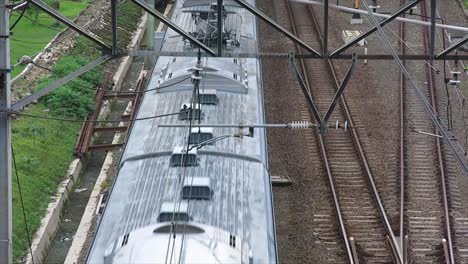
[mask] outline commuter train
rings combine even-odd
[[[197,57],[159,57],[154,67],[137,114],[138,121],[134,123],[120,161],[118,172],[87,256],[88,263],[277,263],[275,228],[271,185],[268,169],[265,131],[259,128],[245,129],[250,124],[265,123],[260,61],[254,58],[217,58],[206,55]],[[258,35],[254,16],[231,0],[224,0],[222,34],[217,34],[216,1],[204,0],[176,1],[172,18],[177,25],[215,50],[218,35],[222,36],[223,50],[227,52],[256,53],[258,45]],[[166,31],[161,51],[188,51],[195,52],[199,49],[170,29]],[[143,119],[171,113],[164,117]]]

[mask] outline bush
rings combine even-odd
[[[100,66],[71,81],[44,97],[44,104],[55,114],[77,118],[84,118],[89,112],[93,110],[95,105],[94,96],[96,87],[100,85],[102,78],[102,67]],[[36,90],[42,89],[53,82],[89,63],[94,58],[88,57],[96,54],[88,53],[87,55],[83,56],[68,55],[61,58],[52,68],[52,73],[49,77],[40,79]],[[85,45],[86,41],[77,38],[79,45]]]
[[[69,116],[73,117],[84,118],[88,113],[94,109],[94,105],[95,103],[93,97],[88,96],[82,93],[75,91],[69,86],[65,86],[50,93],[44,100],[45,105],[49,108],[53,109],[54,113],[64,116]]]

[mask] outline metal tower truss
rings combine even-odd
[[[99,37],[70,20],[49,6],[41,0],[27,0],[59,21],[100,46],[102,50],[102,56],[94,61],[49,85],[43,89],[32,94],[11,105],[10,98],[9,32],[8,19],[10,5],[8,0],[0,0],[0,31],[4,34],[0,34],[0,96],[0,155],[0,207],[1,211],[0,226],[0,263],[11,263],[11,225],[6,220],[11,218],[11,186],[6,186],[11,184],[11,133],[10,114],[20,110],[28,104],[38,99],[71,80],[110,60],[126,56],[147,56],[152,55],[175,56],[196,56],[196,52],[168,52],[137,50],[122,50],[117,48],[117,0],[111,0],[112,45],[110,46],[103,42]],[[435,29],[442,26],[435,23],[436,0],[431,0],[430,45],[430,50],[429,54],[406,55],[393,53],[389,54],[366,54],[358,56],[342,53],[361,40],[377,31],[384,34],[381,28],[392,21],[396,20],[403,21],[399,16],[420,2],[421,0],[410,1],[384,20],[378,22],[374,16],[383,14],[374,13],[366,6],[367,12],[362,10],[356,10],[352,12],[363,12],[371,16],[374,26],[365,33],[329,54],[328,47],[328,14],[330,8],[341,8],[338,6],[329,4],[329,0],[321,2],[298,0],[291,1],[324,6],[324,18],[323,23],[324,36],[322,45],[324,49],[319,52],[252,5],[243,0],[233,0],[238,4],[298,45],[303,48],[304,52],[299,54],[277,53],[230,53],[222,48],[222,38],[217,38],[217,48],[216,52],[188,32],[182,29],[154,8],[142,0],[130,0],[149,14],[190,42],[194,47],[198,47],[206,55],[217,57],[239,57],[262,58],[272,57],[289,59],[295,69],[293,58],[300,59],[341,59],[352,60],[350,68],[327,113],[322,120],[317,112],[315,118],[321,124],[325,124],[344,88],[354,68],[356,59],[379,60],[440,60],[459,60],[468,59],[468,54],[452,54],[456,49],[468,41],[468,35],[436,55],[435,52]],[[468,175],[468,166],[452,145],[445,131],[440,125],[436,116],[430,116],[433,121],[467,173]],[[222,32],[223,6],[223,0],[217,0],[216,4],[217,32]],[[457,27],[467,33],[468,29]],[[405,22],[411,22],[408,18]]]

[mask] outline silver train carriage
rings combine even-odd
[[[148,119],[135,122],[120,161],[120,167],[87,257],[88,263],[277,263],[274,217],[271,187],[267,164],[266,138],[264,129],[249,130],[232,127],[208,126],[212,124],[247,124],[264,123],[262,79],[259,60],[252,58],[216,58],[204,56],[200,59],[196,57],[159,57],[154,68],[147,89],[153,89],[145,93],[137,115],[141,118],[171,113],[177,114],[160,118]],[[230,0],[225,0],[223,8],[223,50],[231,52],[257,52],[257,30],[254,16]],[[175,23],[211,47],[216,47],[216,7],[211,1],[203,0],[177,1],[172,18]],[[196,51],[197,49],[172,30],[167,30],[162,47],[162,51]]]

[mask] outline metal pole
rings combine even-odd
[[[217,0],[217,26],[218,36],[217,43],[218,55],[219,57],[222,56],[222,51],[223,31],[223,23],[224,19],[223,14],[223,0]]]
[[[154,50],[155,40],[154,42],[155,34],[155,18],[151,15],[147,14],[146,33],[146,48],[149,50]],[[149,65],[153,65],[155,62],[155,56],[145,56],[144,61],[145,64]],[[155,7],[155,1],[153,0],[145,0],[150,6]]]
[[[431,25],[430,30],[431,28],[430,35],[430,45],[429,54],[431,58],[431,62],[432,62],[434,58],[435,48],[435,38],[436,22],[435,24],[436,16],[436,0],[431,0]]]
[[[208,54],[212,56],[216,56],[216,53],[207,46],[199,41],[194,37],[190,34],[181,28],[154,8],[154,6],[149,5],[151,4],[146,3],[142,0],[130,0],[134,3],[139,6],[152,16],[157,18],[161,21],[159,22],[166,25],[184,38],[187,39],[193,44],[199,47],[203,50]],[[38,0],[31,0],[34,1],[40,1]]]
[[[142,57],[153,56],[187,57],[194,57],[198,55],[195,51],[172,51],[128,50],[124,50],[118,55],[121,56]],[[281,53],[257,52],[247,53],[227,52],[225,49],[222,57],[227,58],[237,57],[238,58],[255,58],[262,59],[260,58],[283,59],[288,58],[289,53]],[[366,54],[364,51],[364,54],[359,54],[358,60],[394,60],[394,56],[387,54]],[[400,59],[409,60],[430,60],[430,56],[425,54],[399,54],[397,55]],[[468,55],[456,54],[458,55],[444,55],[441,57],[436,56],[433,60],[468,60]],[[321,59],[321,53],[320,57],[314,54],[308,53],[301,53],[297,54],[294,54],[295,59]],[[352,54],[345,54],[342,53],[335,55],[331,58],[338,60],[348,60],[352,59]],[[203,51],[202,54],[206,54]]]
[[[329,4],[329,8],[333,8],[339,10],[351,13],[355,13],[360,14],[369,15],[369,13],[363,10],[358,9],[350,8],[344,6]],[[432,23],[419,20],[407,18],[398,17],[394,20],[398,21],[411,23],[426,26],[431,26]],[[436,27],[460,31],[464,32],[468,32],[468,28],[467,27],[448,25],[436,23]],[[292,2],[308,4],[313,5],[323,6],[325,3],[311,0],[289,0]],[[373,13],[374,17],[386,18],[390,17],[390,15],[379,13]],[[234,0],[237,1],[239,0]]]
[[[41,0],[29,0],[40,9],[47,13],[62,23],[78,32],[80,34],[99,45],[103,48],[106,52],[111,50],[111,47],[110,47],[100,39],[94,35],[95,34],[91,32],[78,25],[60,13],[56,10],[47,5],[46,3]]]
[[[11,161],[11,124],[9,115],[0,112],[0,263],[8,264],[12,263],[12,187],[11,176],[12,172]],[[0,0],[0,86],[0,109],[6,108],[10,108],[10,60],[9,25],[9,12],[7,6],[10,0]]]
[[[324,26],[323,47],[323,58],[328,58],[328,25],[329,27],[328,8],[329,2],[328,0],[324,0]]]
[[[321,129],[324,129],[323,125],[327,123],[333,112],[335,107],[338,100],[341,96],[349,81],[355,69],[357,58],[357,57],[356,53],[353,53],[353,56],[351,64],[348,69],[348,70],[335,95],[331,102],[327,111],[323,118],[322,123]]]
[[[294,52],[290,52],[289,58],[291,66],[293,71],[304,95],[306,99],[314,117],[317,123],[321,126],[322,126],[322,120],[319,113],[317,108],[311,95],[308,88],[305,83],[295,63],[294,58]]]
[[[359,36],[351,41],[347,44],[345,44],[339,48],[329,56],[333,58],[336,55],[341,53],[347,49],[370,35],[376,31],[377,31],[377,27],[374,26],[374,27]],[[397,11],[395,13],[388,17],[384,20],[380,22],[380,26],[382,27],[391,22],[397,18],[402,14],[420,2],[422,0],[416,0],[414,1],[408,2],[408,4],[404,6],[403,6]]]
[[[112,28],[112,55],[116,55],[117,51],[117,0],[111,0],[111,16]]]
[[[370,10],[367,4],[366,0],[362,0],[367,10],[374,25],[378,26],[378,33],[384,45],[390,52],[394,58],[400,69],[404,74],[407,80],[415,92],[425,111],[435,126],[439,131],[452,152],[455,156],[457,160],[460,164],[465,174],[468,175],[468,165],[463,154],[460,153],[458,148],[452,143],[451,139],[448,135],[443,126],[439,121],[438,117],[434,114],[430,105],[426,97],[417,86],[415,82],[412,78],[410,74],[402,63],[396,52],[392,46],[388,38],[383,30],[379,25],[378,21],[374,15]]]

